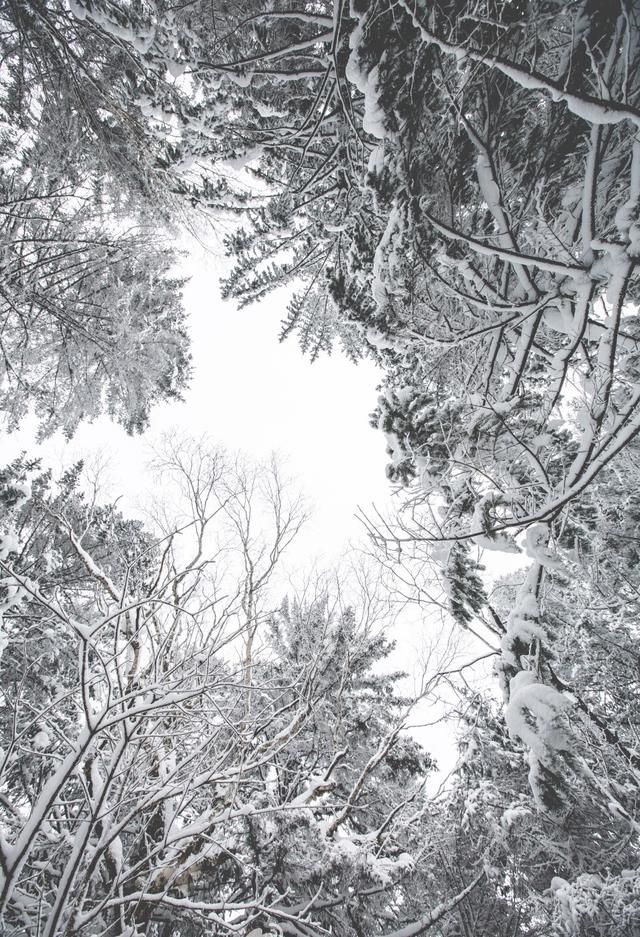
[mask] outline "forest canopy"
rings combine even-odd
[[[27,455],[0,469],[0,720],[0,922],[9,935],[194,935],[386,937],[625,937],[640,934],[639,804],[640,612],[640,9],[634,0],[236,0],[133,0],[7,0],[0,12],[0,406],[10,429],[35,412],[42,438],[107,413],[131,432],[143,432],[154,403],[179,396],[189,381],[190,359],[176,236],[181,228],[232,219],[222,296],[243,307],[284,286],[290,298],[281,329],[312,359],[338,345],[354,360],[371,358],[384,374],[370,419],[387,441],[388,480],[399,491],[395,516],[363,515],[380,582],[348,602],[322,577],[307,594],[274,598],[272,574],[303,520],[304,509],[275,466],[246,466],[186,441],[164,454],[163,469],[185,497],[181,517],[156,516],[146,527],[111,505],[87,501],[79,467],[60,478]],[[481,691],[473,666],[444,664],[424,679],[423,701],[448,686],[460,753],[456,769],[436,796],[428,786],[435,762],[408,731],[414,703],[388,665],[392,604],[434,603],[495,662],[492,691]],[[508,575],[495,574],[501,553],[513,559]]]

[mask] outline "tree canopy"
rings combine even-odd
[[[15,934],[262,934],[475,937],[623,937],[640,933],[638,683],[638,436],[640,432],[640,10],[632,0],[280,0],[148,0],[9,0],[0,12],[0,344],[0,406],[12,428],[34,408],[44,436],[107,412],[132,431],[143,430],[154,402],[180,395],[190,372],[178,253],[168,240],[193,219],[233,218],[222,296],[242,306],[286,286],[290,296],[281,337],[296,333],[311,359],[340,343],[350,357],[375,359],[384,375],[370,420],[384,435],[399,507],[394,517],[361,517],[398,600],[435,603],[495,661],[493,692],[481,692],[475,664],[441,667],[434,681],[453,690],[461,756],[451,779],[435,797],[424,790],[435,764],[405,729],[412,703],[384,667],[391,645],[360,611],[319,586],[312,598],[271,596],[275,568],[304,518],[300,501],[286,498],[277,468],[245,469],[189,445],[163,453],[163,472],[181,480],[185,518],[157,517],[150,529],[82,496],[79,470],[57,480],[26,458],[2,470],[0,541],[3,677],[0,855],[3,925]],[[271,522],[255,530],[256,498]],[[182,523],[193,553],[177,548]]]

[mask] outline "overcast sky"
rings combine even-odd
[[[134,439],[105,418],[81,427],[70,444],[59,435],[44,447],[45,456],[59,466],[99,452],[109,459],[109,496],[122,495],[129,510],[147,483],[143,470],[150,441],[174,427],[198,437],[206,433],[216,443],[260,460],[276,451],[314,506],[314,515],[296,549],[297,560],[304,564],[312,557],[321,556],[330,563],[361,530],[353,516],[357,506],[388,502],[389,491],[384,472],[385,460],[383,436],[368,425],[368,413],[375,407],[380,373],[370,361],[353,364],[337,348],[330,357],[324,355],[313,364],[301,354],[295,337],[279,344],[278,335],[288,296],[282,291],[271,295],[257,305],[240,310],[233,301],[222,302],[218,284],[225,262],[218,249],[206,251],[193,242],[184,268],[191,278],[184,293],[192,340],[193,378],[184,402],[156,405],[147,434]],[[5,439],[3,448],[7,459],[25,447],[33,452],[29,429]]]
[[[69,443],[59,434],[40,449],[46,463],[57,469],[82,459],[109,463],[103,477],[105,500],[119,497],[124,514],[135,514],[149,492],[151,480],[145,469],[153,441],[174,428],[196,437],[206,434],[217,444],[259,460],[277,453],[312,505],[314,513],[284,562],[287,575],[308,569],[317,562],[321,569],[337,564],[349,551],[349,543],[364,537],[354,515],[358,506],[367,509],[374,501],[383,514],[393,502],[384,470],[386,461],[383,435],[369,426],[368,415],[375,406],[381,372],[368,360],[355,365],[336,348],[331,357],[325,355],[312,364],[301,354],[295,336],[281,344],[278,335],[287,300],[286,292],[274,293],[255,306],[239,310],[233,301],[221,301],[218,282],[226,263],[218,250],[211,253],[191,243],[184,270],[191,278],[184,295],[192,341],[193,379],[183,401],[155,406],[149,430],[141,437],[131,437],[104,417],[81,427]],[[402,624],[392,631],[399,645],[392,665],[413,673],[442,626],[437,612],[416,608],[402,616]],[[445,775],[455,762],[451,725],[443,724],[415,731],[431,751],[435,751]],[[23,450],[36,453],[33,426],[0,439],[3,463]],[[417,723],[440,719],[441,708],[420,707],[415,716]],[[439,636],[446,645],[447,634]]]

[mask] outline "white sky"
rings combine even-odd
[[[387,459],[383,435],[369,426],[368,414],[375,408],[381,373],[369,360],[355,365],[336,348],[330,357],[323,355],[313,364],[303,356],[294,336],[282,344],[277,339],[287,300],[286,292],[273,293],[260,303],[240,310],[233,301],[221,301],[218,281],[226,264],[223,258],[192,244],[186,272],[191,276],[184,295],[192,342],[193,379],[183,401],[155,406],[149,430],[141,437],[131,437],[106,418],[81,426],[70,443],[59,434],[37,449],[32,425],[9,436],[0,436],[1,460],[4,464],[24,449],[30,454],[39,454],[55,471],[78,460],[108,462],[103,480],[105,499],[119,497],[124,514],[135,514],[138,504],[144,502],[152,481],[144,470],[153,440],[175,427],[188,436],[209,436],[214,443],[260,461],[276,451],[289,475],[295,477],[314,510],[311,518],[291,548],[284,565],[290,573],[308,569],[316,562],[320,568],[330,567],[349,554],[349,542],[363,539],[363,529],[354,516],[358,506],[368,508],[374,501],[384,514],[391,505],[391,493],[384,470]],[[437,628],[428,609],[414,609],[393,632],[399,646],[392,665],[414,672]],[[445,774],[453,766],[452,725],[444,724],[415,731],[428,748],[436,752]],[[417,723],[438,720],[443,710],[421,707],[415,714]]]
[[[109,497],[124,495],[124,510],[131,509],[149,481],[143,476],[149,445],[164,432],[176,428],[191,436],[208,435],[214,443],[256,459],[268,458],[275,451],[313,506],[313,517],[296,545],[296,564],[305,565],[316,557],[329,563],[343,552],[349,540],[362,532],[354,517],[357,506],[388,503],[389,489],[383,470],[386,462],[383,436],[368,425],[368,413],[375,408],[381,374],[369,360],[355,365],[338,349],[312,364],[302,354],[294,337],[281,344],[277,338],[288,298],[284,291],[272,294],[258,304],[239,310],[234,301],[221,301],[218,282],[226,261],[193,243],[186,267],[191,279],[186,288],[185,301],[192,341],[193,377],[183,402],[156,405],[149,429],[142,437],[130,437],[106,418],[81,426],[71,443],[57,435],[42,448],[44,461],[67,465],[82,457],[89,461],[98,454],[108,459]],[[24,449],[34,453],[33,430],[28,428],[3,439],[3,462]]]

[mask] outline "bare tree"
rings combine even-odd
[[[240,628],[242,633],[246,717],[250,718],[254,646],[259,629],[272,609],[268,603],[269,590],[282,555],[293,542],[308,516],[302,496],[296,493],[275,458],[263,464],[253,463],[239,457],[230,458],[205,439],[195,440],[173,434],[165,436],[157,450],[153,466],[166,483],[175,485],[180,496],[176,505],[180,522],[189,524],[187,540],[195,539],[195,552],[190,564],[200,562],[215,544],[214,555],[223,561],[224,569],[215,571],[219,580],[239,602]]]

